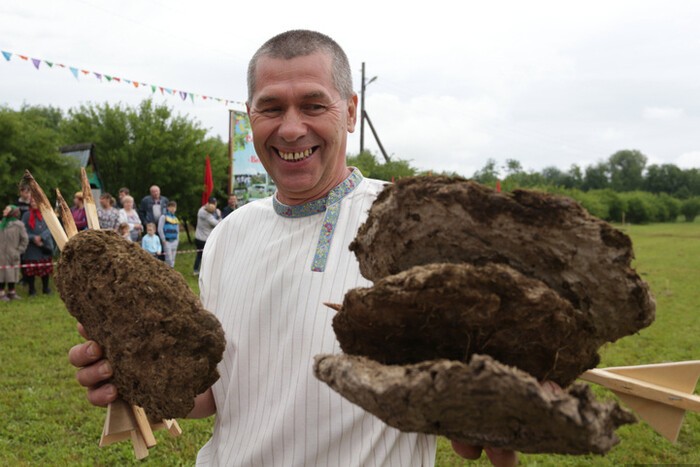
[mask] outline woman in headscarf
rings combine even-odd
[[[49,286],[49,277],[53,270],[52,260],[53,258],[54,244],[53,239],[46,223],[37,205],[36,201],[32,198],[29,211],[24,214],[22,220],[28,235],[29,243],[24,255],[24,260],[25,267],[24,272],[26,282],[29,288],[29,296],[36,296],[35,281],[35,277],[41,277],[43,294],[47,294],[51,293]]]
[[[16,293],[15,286],[19,279],[20,263],[20,257],[27,247],[28,241],[28,237],[23,223],[19,220],[20,210],[16,205],[9,205],[3,209],[3,216],[0,222],[0,301],[8,301],[20,298]]]
[[[79,231],[87,229],[88,225],[85,208],[84,207],[84,200],[82,192],[76,192],[74,196],[73,205],[70,210],[75,222],[77,230]]]

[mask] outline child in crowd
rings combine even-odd
[[[131,242],[133,241],[131,237],[129,224],[125,222],[121,222],[118,227],[118,231],[119,235],[123,237],[127,241]]]
[[[174,201],[169,201],[167,205],[167,210],[160,218],[158,222],[158,233],[162,243],[165,255],[165,261],[169,266],[174,267],[176,254],[179,242],[179,221],[175,214],[177,209],[177,203]]]
[[[159,237],[155,235],[156,231],[156,227],[154,223],[148,223],[146,226],[147,234],[143,237],[141,247],[146,251],[156,257],[160,256],[162,252],[162,248],[161,243]]]

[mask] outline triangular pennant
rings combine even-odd
[[[185,100],[187,96],[187,93],[183,91],[180,91],[179,94],[183,101],[184,100]]]
[[[128,84],[131,84],[132,81],[128,79],[124,79],[124,82]]]
[[[119,82],[121,82],[121,78],[117,77],[113,77],[114,81]]]
[[[170,95],[172,95],[174,92],[175,91],[167,88],[165,88],[165,91]]]
[[[107,82],[111,82],[112,81],[112,77],[110,75],[106,75],[105,73],[104,77],[109,81]]]
[[[208,97],[203,95],[202,98],[204,100],[208,99],[206,98]]]
[[[41,62],[41,60],[40,59],[32,58],[31,60],[36,69],[38,70],[40,66]]]
[[[26,61],[30,58],[28,56],[20,55],[18,55],[21,59]]]
[[[2,54],[7,61],[10,61],[11,57],[12,57],[12,53],[6,51],[2,51],[1,50]]]
[[[65,65],[63,64],[59,64],[61,63],[58,64],[56,65],[62,68],[65,68]]]
[[[153,92],[154,94],[156,90],[156,86],[155,85],[151,85],[152,94]]]
[[[102,81],[102,75],[100,73],[94,72],[95,77],[100,81]]]
[[[138,88],[140,83],[135,81],[132,82],[132,83],[135,88]]]
[[[71,72],[74,76],[77,80],[78,78],[78,74],[79,70],[77,68],[73,67],[69,67],[69,68]]]
[[[191,100],[194,104],[194,101],[195,95],[192,93],[189,94],[189,95],[191,99]]]
[[[81,70],[81,72],[85,75],[87,75],[91,72],[88,70]]]
[[[53,62],[52,62],[45,60],[44,61],[48,67],[49,66],[51,69],[53,66]]]
[[[165,94],[164,93],[164,89],[162,86],[160,87],[159,88],[161,92],[161,95]]]

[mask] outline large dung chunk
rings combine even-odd
[[[563,386],[570,384],[584,371],[597,365],[600,342],[591,335],[593,327],[588,318],[541,281],[529,278],[508,266],[501,264],[478,266],[467,264],[433,264],[415,267],[377,281],[373,287],[353,289],[346,294],[342,307],[333,319],[333,328],[344,353],[366,356],[384,364],[418,363],[425,360],[446,359],[468,362],[474,353],[490,355],[502,363],[518,367],[541,380],[549,379]]]
[[[653,321],[655,305],[647,286],[630,266],[633,255],[630,238],[606,223],[589,215],[583,208],[571,199],[532,191],[516,191],[511,194],[499,193],[476,183],[447,177],[415,177],[401,180],[383,191],[373,205],[368,218],[351,247],[359,261],[362,274],[369,279],[375,281],[418,265],[449,262],[482,265],[491,263],[507,265],[528,277],[540,280],[590,318],[600,342],[613,341],[646,327]]]
[[[114,232],[90,230],[79,233],[67,243],[57,267],[56,283],[60,294],[70,313],[83,324],[89,336],[101,345],[114,370],[113,381],[121,397],[129,403],[141,406],[152,420],[185,417],[193,407],[195,396],[209,388],[219,377],[216,366],[222,357],[225,344],[223,330],[214,315],[205,310],[179,273],[151,256],[134,243],[127,242]]]
[[[450,439],[474,445],[508,448],[528,453],[603,454],[619,442],[614,430],[621,425],[634,422],[634,417],[613,403],[599,403],[594,401],[588,385],[576,384],[566,392],[554,393],[544,390],[533,377],[519,370],[505,366],[486,356],[474,355],[468,364],[446,360],[428,361],[413,365],[386,366],[364,357],[344,355],[318,355],[315,360],[314,371],[317,377],[352,402],[357,404],[395,428],[408,432],[419,432],[443,435]]]

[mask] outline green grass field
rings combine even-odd
[[[84,392],[74,379],[74,369],[67,363],[67,349],[82,341],[75,329],[75,321],[66,311],[59,297],[55,294],[0,304],[0,465],[126,465],[136,463],[128,441],[103,448],[97,447],[106,411],[90,406],[86,401]],[[700,310],[696,309],[700,301],[700,224],[696,222],[622,227],[633,238],[637,259],[635,265],[640,274],[649,282],[657,300],[657,320],[651,327],[608,346],[602,350],[602,367],[700,359]],[[583,456],[521,455],[521,464],[537,466],[651,464],[700,464],[700,414],[687,414],[678,443],[673,445],[656,434],[643,422],[617,430],[622,442],[606,456]],[[156,432],[158,444],[143,463],[159,465],[193,465],[197,450],[209,439],[212,420],[180,420],[184,435],[173,439],[163,432]],[[438,450],[437,466],[470,464],[452,453],[448,443],[441,439]],[[196,281],[190,272],[195,255],[183,254],[178,257],[177,268],[196,291]],[[596,388],[600,398],[612,398],[607,391]]]

